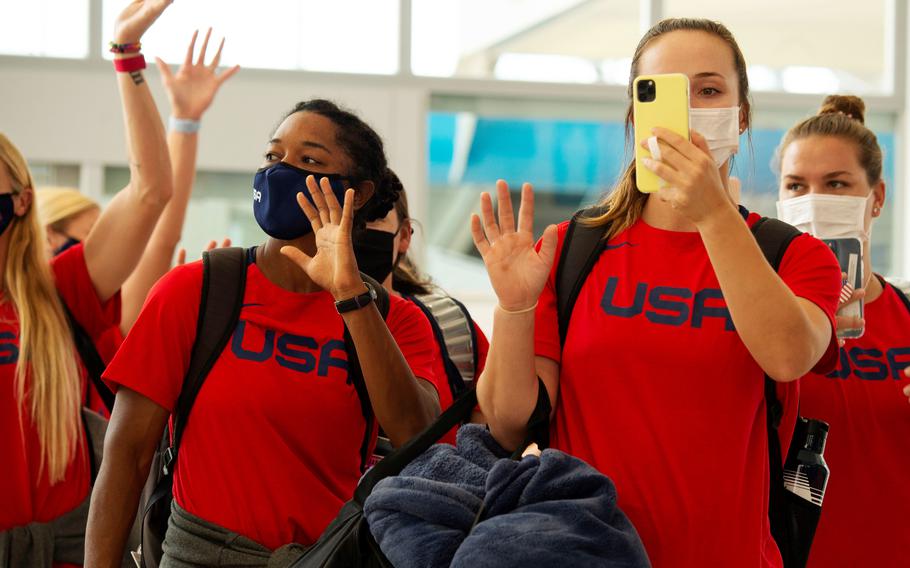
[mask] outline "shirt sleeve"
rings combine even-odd
[[[569,223],[565,222],[558,226],[558,240],[557,247],[552,268],[546,284],[538,300],[538,304],[535,313],[535,326],[534,330],[536,355],[548,358],[558,363],[561,361],[561,354],[562,350],[559,335],[557,300],[555,278],[558,264]],[[539,240],[535,248],[540,249],[541,244]]]
[[[105,302],[101,302],[88,271],[84,255],[84,246],[80,244],[68,249],[53,259],[51,263],[57,291],[76,320],[89,336],[96,340],[112,326],[120,325],[121,304],[119,291]]]
[[[471,324],[473,327],[476,339],[476,343],[474,347],[476,355],[477,365],[475,372],[475,378],[479,378],[485,367],[486,360],[489,349],[489,340],[477,324],[477,323],[472,320]]]
[[[389,329],[394,339],[415,377],[428,381],[435,387],[442,401],[441,391],[447,388],[446,377],[438,377],[436,371],[437,360],[439,349],[436,343],[431,326],[422,312],[410,302],[393,296],[390,300],[389,314],[386,320]]]
[[[115,390],[122,386],[137,392],[164,408],[172,412],[178,398],[189,363],[196,332],[203,274],[201,261],[174,268],[153,287],[139,316],[102,378]]]
[[[825,353],[812,369],[814,373],[824,374],[832,370],[836,366],[838,358],[835,317],[842,282],[840,269],[835,256],[824,243],[808,234],[803,234],[793,240],[784,255],[778,273],[785,283],[797,297],[803,298],[817,305],[826,314],[831,326],[831,339]]]

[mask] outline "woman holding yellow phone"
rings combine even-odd
[[[732,34],[721,24],[705,20],[675,19],[661,21],[644,35],[632,59],[631,77],[682,72],[690,84],[691,139],[658,127],[651,133],[662,157],[644,157],[642,164],[667,183],[652,194],[636,189],[637,167],[632,162],[597,214],[575,225],[605,229],[599,255],[580,285],[570,319],[560,320],[562,289],[558,283],[569,224],[548,227],[536,248],[532,237],[533,195],[529,184],[523,188],[517,229],[506,183],[498,183],[498,221],[489,194],[481,197],[482,218],[472,218],[472,232],[499,300],[487,365],[478,385],[479,403],[497,440],[510,449],[521,444],[542,383],[551,401],[551,446],[583,458],[615,481],[620,505],[637,528],[654,566],[782,566],[782,558],[770,533],[768,513],[768,446],[764,392],[764,374],[783,383],[795,380],[812,369],[826,373],[835,363],[834,314],[840,289],[840,273],[834,257],[822,242],[803,234],[790,243],[777,274],[766,261],[749,228],[760,219],[734,203],[727,190],[729,157],[736,148],[729,135],[732,115],[734,139],[750,125],[747,67]]]

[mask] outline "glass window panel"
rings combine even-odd
[[[529,81],[626,84],[632,54],[640,36],[638,2],[606,0],[412,0],[412,69],[415,74],[429,76],[491,78]]]
[[[621,112],[616,111],[613,118],[516,117],[438,110],[428,115],[428,168],[430,195],[426,237],[432,262],[443,272],[439,279],[450,278],[450,284],[457,290],[465,278],[448,272],[445,265],[454,265],[449,256],[456,255],[471,260],[481,269],[468,226],[469,215],[477,210],[480,191],[490,191],[498,178],[506,179],[515,190],[525,181],[533,182],[537,196],[535,226],[537,233],[549,224],[567,220],[576,209],[596,201],[611,188],[628,161]],[[751,143],[745,135],[731,172],[742,181],[742,203],[749,209],[764,215],[775,215],[778,183],[772,160],[787,128],[801,118],[794,113],[783,116],[756,115],[757,127],[753,129]],[[875,238],[872,251],[875,271],[885,274],[890,273],[894,238],[894,207],[886,207],[875,226]],[[877,133],[885,155],[883,175],[889,191],[889,203],[895,203],[893,117],[870,115],[868,123]],[[486,282],[480,271],[471,277]]]
[[[88,54],[89,0],[0,0],[0,54],[73,58],[85,58]]]
[[[664,12],[667,17],[703,17],[723,22],[735,36],[749,65],[750,84],[754,90],[828,94],[840,92],[871,94],[890,94],[893,90],[891,72],[887,65],[889,26],[887,6],[889,0],[868,0],[858,10],[856,0],[767,0],[760,2],[732,2],[721,0],[663,0]]]
[[[246,247],[261,244],[266,238],[253,217],[251,195],[252,173],[198,171],[179,246],[186,249],[188,261],[201,258],[201,252],[212,239],[219,242],[226,237],[231,238],[233,245]],[[103,200],[106,203],[129,182],[129,168],[119,167],[106,167]]]
[[[59,164],[43,162],[33,162],[29,161],[29,167],[36,187],[57,186],[64,187],[79,188],[80,182],[80,166],[76,164]]]
[[[215,0],[195,0],[191,2],[175,2],[143,39],[145,57],[158,56],[170,63],[182,63],[193,30],[200,29],[202,36],[208,27],[212,26],[215,48],[222,37],[227,38],[222,65],[239,64],[244,67],[278,69],[300,69],[314,71],[383,74],[395,74],[398,69],[399,27],[399,0],[268,0],[253,2],[231,2],[228,10],[226,2]],[[114,21],[124,4],[123,0],[103,0],[104,12],[103,44],[106,58],[112,58],[106,47],[112,36]]]

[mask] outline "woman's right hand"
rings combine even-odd
[[[865,289],[854,289],[845,285],[842,291],[836,315],[835,316],[837,330],[851,330],[864,329],[865,321],[861,317],[841,315],[844,308],[863,299],[865,295]],[[842,348],[845,344],[845,339],[838,336],[838,345]],[[846,280],[847,274],[842,272],[842,279]],[[848,296],[844,295],[849,292]]]
[[[155,60],[161,73],[164,86],[171,104],[173,117],[200,120],[204,112],[208,109],[221,85],[239,70],[239,64],[219,74],[215,73],[219,65],[224,44],[223,38],[210,64],[205,63],[206,53],[212,30],[210,27],[206,34],[197,59],[194,64],[193,57],[198,31],[194,32],[186,54],[184,62],[176,73],[172,73],[169,66],[159,58]]]
[[[142,36],[174,0],[132,0],[119,15],[115,24],[114,33],[114,43],[121,44],[138,42]]]
[[[498,180],[497,185],[498,211],[498,223],[494,215],[491,196],[485,192],[481,195],[481,210],[483,221],[476,214],[472,215],[471,227],[474,243],[482,257],[501,308],[508,311],[521,311],[533,307],[545,285],[554,259],[557,242],[557,230],[555,225],[548,226],[542,236],[539,251],[535,246],[533,231],[534,200],[532,186],[526,182],[522,188],[518,227],[516,231],[509,187],[504,180]]]

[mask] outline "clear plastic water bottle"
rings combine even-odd
[[[792,444],[785,463],[783,473],[785,489],[808,502],[820,508],[822,504],[830,472],[823,455],[829,426],[826,422],[815,419],[807,419],[800,417],[796,425],[793,440],[803,442]]]

